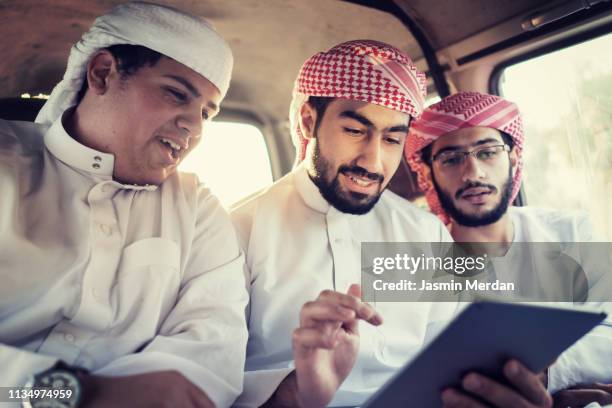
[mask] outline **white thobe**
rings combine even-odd
[[[257,407],[269,398],[287,374],[293,370],[291,338],[293,330],[298,326],[300,309],[304,303],[315,299],[322,290],[329,289],[345,292],[351,284],[361,282],[361,242],[449,242],[451,238],[443,224],[434,216],[416,207],[390,191],[385,191],[378,202],[369,213],[360,216],[343,213],[330,206],[322,196],[302,165],[287,175],[265,191],[234,210],[231,215],[246,254],[248,277],[251,297],[248,316],[249,334],[244,392],[237,402],[238,407]],[[381,313],[385,321],[380,327],[376,328],[364,322],[360,324],[360,349],[355,366],[334,397],[331,406],[355,405],[360,404],[421,348],[427,339],[452,317],[456,303],[394,302],[373,302],[373,306]]]
[[[243,313],[248,299],[243,275],[244,259],[228,216],[216,198],[192,175],[175,173],[159,186],[124,185],[112,180],[114,157],[89,148],[70,138],[59,119],[50,127],[24,122],[0,121],[0,364],[2,371],[0,386],[21,387],[30,375],[50,367],[58,360],[105,375],[124,375],[172,369],[177,370],[203,389],[219,407],[229,406],[241,391],[247,332]]]
[[[605,325],[599,325],[560,356],[550,368],[548,382],[550,391],[554,392],[581,383],[586,384],[596,382],[612,383],[612,328]],[[553,242],[566,243],[579,242],[583,243],[597,241],[594,235],[592,226],[586,213],[565,211],[527,206],[525,207],[511,207],[509,211],[514,227],[514,242]],[[612,271],[606,270],[591,270],[592,260],[584,258],[581,262],[585,267],[585,271],[589,284],[589,291],[607,290],[609,276],[595,276],[602,273],[609,275]],[[609,305],[602,301],[606,297],[598,292],[596,302],[585,305],[586,309],[602,309],[610,311]],[[515,270],[532,270],[528,259],[513,260],[513,266]],[[600,288],[593,287],[596,282]],[[608,296],[612,297],[612,292]]]

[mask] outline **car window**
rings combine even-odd
[[[205,125],[201,142],[179,166],[180,171],[196,173],[201,181],[205,183],[219,199],[226,208],[243,198],[271,184],[273,180],[269,156],[264,137],[262,133],[256,126],[245,123],[214,121]]]
[[[598,231],[608,240],[612,240],[612,215],[610,208],[612,197],[612,87],[612,33],[601,37],[507,67],[503,73],[499,87],[503,95],[518,104],[523,114],[526,133],[524,186],[527,204],[568,209],[583,209],[589,211],[593,223]]]

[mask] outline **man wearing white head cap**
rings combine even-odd
[[[385,189],[401,161],[404,143],[410,121],[421,112],[425,91],[425,77],[404,53],[389,45],[374,41],[363,40],[344,43],[310,57],[302,67],[296,81],[290,115],[298,165],[293,171],[268,189],[233,211],[232,216],[246,254],[251,300],[248,310],[249,332],[244,392],[237,402],[238,407],[255,407],[266,403],[271,406],[344,406],[360,404],[422,346],[428,333],[428,325],[445,322],[453,314],[455,305],[423,303],[376,303],[376,310],[359,300],[361,275],[360,244],[367,241],[394,241],[440,242],[452,240],[444,227],[434,216],[405,203],[402,198]],[[343,327],[334,346],[320,346],[322,327],[315,322],[327,319]]]
[[[192,175],[177,173],[177,165],[200,141],[203,125],[216,114],[231,77],[232,55],[228,45],[206,22],[171,8],[138,2],[121,5],[100,18],[72,49],[65,74],[34,123],[0,121],[0,279],[0,362],[3,388],[54,383],[71,392],[62,406],[229,406],[241,391],[246,333],[244,310],[247,300],[243,272],[244,261],[229,218],[215,197]]]

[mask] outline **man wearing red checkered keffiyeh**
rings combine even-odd
[[[376,203],[402,159],[397,154],[403,144],[410,120],[421,113],[426,92],[425,75],[419,71],[406,54],[387,44],[369,40],[358,40],[340,44],[327,51],[315,54],[304,63],[295,82],[290,112],[292,137],[296,150],[296,165],[305,160],[311,178],[327,201],[341,211],[356,214],[366,214]],[[324,115],[328,126],[321,126]],[[342,137],[350,133],[354,138]],[[370,150],[376,145],[377,153]]]
[[[300,70],[295,84],[290,114],[297,165],[291,172],[258,195],[232,211],[232,218],[245,249],[248,273],[250,277],[249,341],[243,394],[236,403],[237,407],[268,406],[359,406],[412,355],[423,346],[431,328],[453,317],[455,304],[421,302],[417,303],[397,302],[383,311],[386,321],[382,328],[380,313],[360,300],[361,265],[361,242],[450,242],[451,238],[444,225],[434,216],[386,190],[386,186],[402,160],[404,145],[410,121],[421,113],[426,89],[425,76],[400,49],[377,41],[359,40],[344,43],[308,58]]]
[[[457,240],[464,240],[460,232],[470,228],[495,225],[488,230],[495,229],[511,237],[512,228],[507,228],[507,209],[519,192],[522,172],[523,128],[520,112],[515,104],[500,97],[476,92],[461,92],[448,97],[426,109],[418,120],[413,123],[405,147],[405,156],[411,168],[417,173],[419,186],[424,193],[430,208],[445,224],[450,224],[452,236]]]
[[[595,241],[592,227],[587,214],[532,206],[509,207],[519,192],[522,177],[524,136],[521,115],[515,104],[500,97],[476,92],[461,92],[448,97],[424,110],[420,118],[413,123],[405,147],[405,156],[411,168],[417,173],[419,186],[424,193],[430,208],[444,223],[449,225],[452,237],[458,242],[501,243],[509,248],[501,261],[495,263],[497,276],[511,277],[518,287],[514,294],[540,300],[551,293],[548,289],[563,286],[580,299],[599,300],[597,292],[609,293],[609,284],[600,271],[592,268],[578,269],[583,275],[564,270],[561,263],[554,263],[547,252],[543,261],[534,248],[544,242],[555,242],[565,246],[569,243],[582,243]],[[548,390],[555,393],[555,406],[584,406],[595,400],[612,402],[612,386],[608,384],[590,384],[595,381],[609,382],[610,373],[605,371],[603,361],[610,361],[612,338],[609,328],[602,328],[600,332],[586,336],[559,357],[556,363],[547,369]],[[456,393],[452,394],[457,406],[470,406],[467,396]],[[578,256],[579,263],[588,267],[589,262]],[[442,395],[446,403],[449,394]],[[537,243],[531,247],[523,243]],[[548,276],[548,265],[553,265]],[[543,287],[534,282],[544,282]]]
[[[298,116],[302,107],[312,97],[345,98],[374,104],[408,114],[412,118],[419,116],[422,111],[426,92],[426,78],[424,73],[418,70],[407,55],[396,48],[384,43],[370,40],[356,40],[340,44],[327,51],[315,54],[303,64],[294,85],[290,114],[292,138],[296,149],[296,160],[299,164],[304,158],[309,139],[305,137],[300,129]]]

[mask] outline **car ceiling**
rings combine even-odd
[[[459,1],[453,0],[399,0],[395,2],[421,27],[436,50],[446,47],[507,20],[512,17],[522,14],[526,14],[530,11],[551,4],[559,3],[559,1],[541,0],[463,0]]]
[[[367,38],[388,42],[405,51],[425,69],[422,51],[412,35],[399,19],[388,13],[361,5],[338,0],[186,0],[158,1],[207,18],[228,41],[235,54],[235,66],[232,84],[226,101],[231,106],[241,107],[269,120],[278,122],[286,118],[294,79],[299,68],[305,59],[314,53],[350,39]],[[5,0],[0,3],[0,97],[15,96],[24,92],[37,93],[48,93],[63,73],[70,47],[92,23],[96,17],[122,1],[106,0],[56,0],[44,3],[37,0]],[[398,0],[396,4],[422,28],[435,49],[443,48],[516,15],[550,2],[533,0]]]

